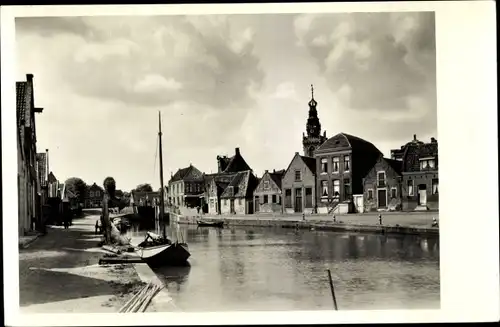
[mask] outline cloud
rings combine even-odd
[[[433,13],[356,13],[350,14],[305,16],[297,18],[295,22],[296,34],[301,44],[306,47],[327,79],[333,91],[337,91],[346,85],[350,87],[352,94],[349,105],[353,109],[370,109],[376,106],[384,110],[405,110],[409,108],[409,95],[428,96],[435,88],[435,56],[434,17]]]
[[[264,75],[259,66],[259,60],[253,52],[253,33],[251,28],[239,28],[226,16],[177,16],[155,17],[122,17],[103,19],[103,17],[70,18],[49,20],[44,23],[27,17],[20,21],[19,29],[24,35],[33,34],[45,37],[50,30],[50,39],[46,45],[56,44],[55,39],[60,38],[69,33],[74,36],[72,51],[56,57],[62,82],[72,87],[73,91],[81,95],[149,106],[165,105],[178,101],[194,101],[212,106],[221,110],[237,107],[245,108],[255,103],[246,88],[252,83],[261,85]],[[162,78],[163,92],[145,94],[140,86],[154,75],[157,83]]]
[[[352,111],[352,118],[360,111],[365,113],[364,117],[378,117],[379,121],[389,123],[413,121],[432,129],[436,119],[436,92],[435,31],[434,12],[410,13],[360,13],[313,15],[302,15],[296,18],[294,24],[298,45],[306,48],[318,68],[318,72],[324,76],[328,85],[348,111]],[[401,135],[404,129],[393,125],[393,131]]]
[[[271,94],[271,97],[279,99],[297,99],[297,95],[295,87],[295,84],[291,82],[284,82],[276,86],[275,94]]]

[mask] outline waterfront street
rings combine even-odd
[[[73,226],[66,230],[62,227],[54,226],[48,227],[48,235],[40,237],[27,248],[19,250],[19,269],[20,305],[22,313],[34,313],[38,312],[47,313],[77,313],[90,312],[95,313],[116,312],[128,298],[129,294],[141,283],[139,278],[131,265],[98,266],[98,261],[104,252],[97,246],[101,236],[94,235],[94,226],[99,213],[95,214],[89,212],[85,217],[73,220]]]
[[[382,215],[382,222],[384,226],[394,226],[399,225],[403,227],[424,228],[430,228],[435,217],[439,222],[439,212],[385,212],[375,213],[374,212],[359,214],[350,214],[336,215],[336,221],[345,225],[379,226],[379,214]],[[329,223],[333,223],[333,215],[319,214],[302,216],[302,214],[280,214],[260,213],[251,215],[216,215],[204,214],[201,218],[215,219],[236,220],[264,220],[290,222],[302,222],[305,217],[305,222],[312,222],[317,223],[322,222]],[[181,217],[180,221],[196,223],[197,217]]]

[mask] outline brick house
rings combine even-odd
[[[280,170],[278,171],[274,170],[270,173],[267,169],[259,182],[254,192],[254,203],[255,213],[261,212],[262,213],[273,213],[277,212],[281,213],[283,211],[281,198],[282,194],[282,179],[285,173],[285,170]]]
[[[402,162],[402,206],[404,211],[419,210],[439,210],[439,179],[438,168],[439,164],[438,157],[438,141],[433,137],[429,143],[425,143],[417,139],[415,134],[413,140],[404,145],[399,149],[391,150],[391,158]]]
[[[339,133],[329,139],[318,148],[315,152],[316,168],[317,174],[316,193],[318,196],[318,213],[325,213],[337,212],[342,213],[352,212],[355,208],[352,199],[353,194],[363,194],[363,179],[372,168],[382,154],[373,144],[358,137],[343,133]]]
[[[238,172],[233,178],[220,197],[221,199],[221,206],[220,210],[221,214],[254,214],[253,201],[253,193],[257,185],[258,181],[256,177],[250,169],[246,171]]]
[[[16,106],[17,136],[16,138],[18,154],[18,232],[20,236],[24,235],[34,227],[41,226],[42,221],[40,177],[38,171],[37,153],[36,146],[36,131],[35,114],[44,112],[42,108],[36,108],[34,104],[34,97],[33,74],[26,74],[27,81],[16,82]]]
[[[87,208],[98,208],[102,207],[102,201],[104,193],[104,189],[98,185],[94,182],[91,186],[87,188],[84,201],[84,207]]]
[[[221,197],[227,187],[239,172],[252,171],[252,170],[241,154],[240,149],[236,146],[234,156],[231,157],[218,155],[217,160],[218,169],[217,173],[209,174],[204,175],[204,200],[208,205],[206,212],[210,214],[221,214]]]
[[[284,174],[283,174],[281,186],[282,187],[283,199],[282,204],[284,213],[306,213],[310,214],[316,212],[316,163],[314,158],[303,156],[296,152]]]
[[[364,192],[364,207],[366,211],[390,211],[401,210],[402,168],[402,162],[397,160],[388,159],[381,156],[372,169],[368,173],[363,180]]]
[[[203,173],[191,164],[188,167],[180,169],[172,176],[168,183],[169,196],[170,196],[169,202],[176,207],[180,207],[195,208],[202,205],[201,201],[204,191],[204,182]]]

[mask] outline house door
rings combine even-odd
[[[386,208],[387,206],[387,190],[385,189],[379,189],[378,192],[378,207],[381,208]]]
[[[297,188],[296,190],[295,188],[295,212],[299,212],[298,213],[303,211],[302,208],[302,190],[301,188]]]
[[[230,202],[230,211],[231,213],[235,213],[234,199],[231,199]]]
[[[260,197],[259,196],[255,196],[255,201],[254,199],[255,207],[255,212],[259,212],[260,209],[259,204]]]
[[[419,205],[426,205],[426,201],[427,195],[426,185],[424,184],[420,184],[419,187]]]

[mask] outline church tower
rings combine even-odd
[[[317,103],[314,98],[314,89],[312,84],[311,87],[311,99],[308,104],[309,106],[309,116],[307,120],[306,129],[306,133],[303,133],[303,148],[304,156],[310,157],[314,157],[314,151],[321,145],[326,141],[326,130],[321,136],[321,125],[318,117],[317,108]]]

